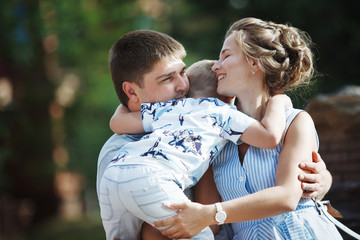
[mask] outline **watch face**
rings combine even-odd
[[[220,222],[224,222],[226,219],[226,213],[224,211],[220,211],[216,213],[215,217],[216,221]]]

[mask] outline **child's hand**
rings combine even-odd
[[[277,101],[283,103],[285,107],[291,107],[289,108],[293,107],[292,101],[291,100],[287,95],[283,94],[279,94],[274,96],[268,101]]]
[[[110,129],[115,133],[120,135],[123,134],[136,134],[143,133],[144,129],[142,123],[142,118],[141,113],[140,111],[136,111],[132,112],[126,107],[122,104],[120,104],[113,115],[110,120]]]
[[[121,113],[129,113],[130,112],[128,108],[122,104],[120,104],[117,109],[117,111],[119,111]]]

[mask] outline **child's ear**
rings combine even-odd
[[[139,101],[139,97],[137,96],[136,91],[135,83],[131,82],[123,82],[122,86],[124,93],[128,96],[129,100],[135,103],[137,103]]]

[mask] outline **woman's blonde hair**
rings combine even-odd
[[[271,96],[285,91],[300,85],[309,83],[314,71],[313,62],[313,55],[310,49],[312,43],[311,39],[306,33],[286,24],[279,24],[254,18],[244,18],[234,23],[227,32],[225,38],[233,34],[240,47],[248,58],[252,58],[258,62],[260,69],[265,73],[265,84]]]

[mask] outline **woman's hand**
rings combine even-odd
[[[304,191],[303,197],[310,198],[316,197],[322,199],[331,187],[332,179],[331,175],[327,169],[325,163],[317,152],[312,152],[313,162],[308,162],[302,163],[298,166],[303,170],[311,173],[303,173],[299,175],[299,179],[302,183],[301,186]]]
[[[215,218],[216,209],[214,204],[210,205],[204,205],[188,201],[187,202],[177,203],[164,203],[164,206],[170,209],[175,210],[179,210],[178,214],[172,217],[162,220],[155,222],[154,225],[156,227],[162,227],[171,226],[166,229],[160,231],[163,235],[173,239],[186,238],[192,237],[197,234],[206,227],[212,224],[214,224]]]

